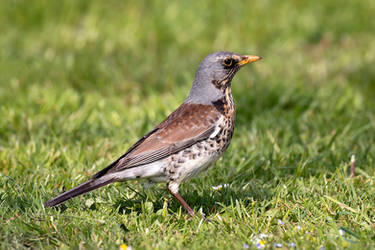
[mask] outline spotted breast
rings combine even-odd
[[[229,145],[233,136],[235,120],[235,105],[229,88],[228,88],[225,95],[218,100],[212,103],[214,105],[208,105],[205,109],[213,108],[217,116],[212,118],[211,122],[214,120],[216,128],[207,139],[200,141],[193,145],[169,157],[168,162],[163,169],[165,175],[169,182],[178,184],[187,179],[195,176],[201,172],[206,170],[225,152]]]

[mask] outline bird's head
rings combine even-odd
[[[201,62],[196,72],[194,81],[189,95],[186,101],[200,103],[209,103],[218,99],[224,94],[226,89],[230,87],[231,81],[238,70],[243,66],[247,64],[262,59],[258,56],[248,55],[242,55],[231,52],[215,52],[205,57]]]

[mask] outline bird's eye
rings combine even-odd
[[[228,67],[232,66],[232,65],[234,61],[232,58],[228,58],[224,60],[223,63],[224,66]]]

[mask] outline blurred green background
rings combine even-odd
[[[275,1],[265,0],[243,1],[77,1],[9,1],[0,1],[0,217],[7,226],[0,229],[3,247],[116,247],[124,241],[136,247],[157,248],[241,247],[245,242],[251,244],[251,238],[260,233],[273,234],[273,241],[296,242],[298,246],[357,247],[374,246],[374,198],[375,58],[375,1],[354,1]],[[199,220],[186,225],[184,212],[180,213],[178,204],[171,200],[166,218],[158,214],[165,206],[163,188],[158,188],[161,194],[146,194],[147,198],[130,205],[121,201],[127,193],[126,185],[115,185],[86,197],[101,197],[105,204],[85,210],[85,197],[68,204],[67,211],[44,210],[41,203],[64,189],[73,187],[120,155],[139,137],[152,128],[181,103],[188,93],[198,64],[207,54],[222,50],[259,55],[264,59],[241,70],[233,81],[232,88],[237,107],[237,129],[230,149],[206,176],[183,185],[182,192],[197,212],[201,206],[216,222],[218,214],[225,219],[214,226],[204,225],[200,234],[196,230]],[[291,230],[280,230],[277,219],[287,220],[285,227],[303,226],[313,234],[306,238]],[[353,153],[357,160],[357,178],[348,178],[348,163]],[[209,186],[230,182],[232,191],[216,194]],[[357,236],[352,243],[337,235],[337,231],[341,227]],[[338,203],[325,199],[325,195],[356,210],[355,216]],[[130,183],[134,189],[144,192],[137,183]],[[219,208],[208,210],[217,201]],[[256,211],[247,218],[245,211]],[[151,203],[156,208],[146,210]],[[281,199],[286,206],[278,206]]]

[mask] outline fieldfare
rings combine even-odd
[[[117,181],[134,180],[142,178],[154,182],[166,182],[168,191],[175,197],[192,217],[194,212],[178,192],[181,182],[196,175],[205,170],[217,160],[229,146],[234,131],[235,113],[235,107],[231,92],[231,80],[239,69],[246,64],[260,60],[260,56],[247,55],[243,56],[232,52],[216,52],[204,58],[197,69],[190,93],[182,104],[154,129],[139,140],[124,154],[108,166],[94,175],[90,180],[44,203],[48,207],[55,206],[69,199]]]

